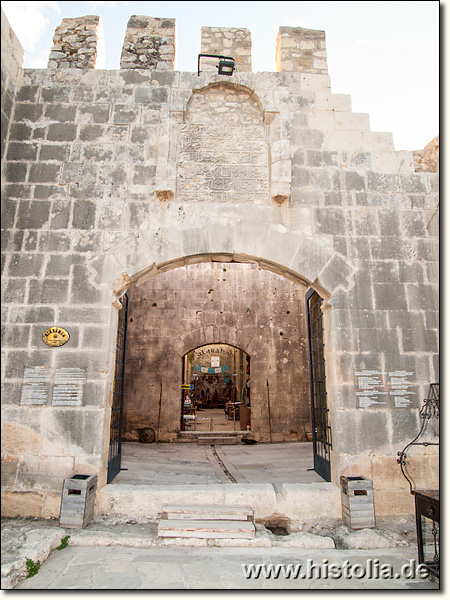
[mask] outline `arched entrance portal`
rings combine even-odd
[[[326,403],[325,369],[322,328],[316,331],[315,318],[308,324],[308,313],[313,305],[305,301],[309,286],[298,277],[294,279],[261,267],[258,262],[228,262],[211,260],[206,262],[174,264],[172,269],[158,270],[156,277],[144,278],[129,287],[128,352],[125,372],[124,415],[123,427],[124,441],[138,441],[139,430],[147,427],[155,429],[157,441],[162,443],[184,441],[189,413],[186,400],[199,402],[201,416],[207,417],[209,410],[225,411],[228,399],[223,397],[226,390],[225,375],[208,380],[199,377],[220,374],[201,372],[231,367],[220,360],[220,354],[205,350],[232,348],[235,354],[234,363],[241,367],[251,362],[250,407],[243,402],[244,382],[229,386],[231,408],[235,410],[234,401],[251,410],[250,418],[243,423],[245,433],[249,422],[252,436],[259,443],[305,442],[314,437],[314,451],[329,463],[331,442]],[[241,430],[241,413],[236,413],[225,424]],[[311,419],[311,409],[322,412],[323,420],[313,425]],[[197,361],[195,351],[202,352],[206,362]],[[313,353],[320,337],[321,343],[319,355]],[[316,363],[316,355],[320,358],[320,370],[310,366]],[[210,384],[209,409],[206,382]],[[198,419],[198,424],[209,426],[204,419]],[[313,304],[321,314],[320,302]],[[312,378],[320,383],[311,387]]]
[[[251,432],[258,442],[302,441],[311,429],[308,340],[305,295],[308,288],[252,263],[210,262],[180,267],[163,273],[141,284],[128,287],[130,300],[125,385],[124,434],[132,438],[142,427],[153,427],[160,442],[181,442],[180,400],[183,385],[194,383],[183,378],[192,351],[203,346],[222,344],[239,349],[251,358]],[[220,368],[205,364],[198,363],[199,367]]]
[[[224,433],[232,431],[251,431],[251,421],[250,356],[240,349],[224,344],[209,344],[191,351],[183,357],[183,377],[181,407],[181,431],[211,432]]]

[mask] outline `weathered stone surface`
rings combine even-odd
[[[430,172],[437,173],[439,170],[439,136],[438,136],[428,143],[423,150],[418,150],[413,152],[415,171],[418,172]]]
[[[120,69],[144,69],[173,70],[175,57],[175,20],[171,19],[133,15],[128,22],[122,51]]]
[[[283,547],[319,549],[331,548],[335,548],[335,543],[331,537],[315,535],[307,532],[298,532],[296,533],[292,533],[288,536],[277,539],[276,545]]]
[[[276,57],[276,71],[282,71],[299,72],[328,75],[325,36],[325,32],[314,30],[292,27],[280,27],[277,40]]]
[[[270,382],[271,393],[277,400],[272,409],[272,435],[281,439],[291,433],[297,439],[302,439],[309,420],[308,396],[306,383],[304,334],[305,314],[299,307],[301,300],[301,288],[278,275],[258,269],[256,265],[213,262],[206,264],[175,269],[130,289],[130,314],[127,388],[126,393],[129,401],[125,414],[125,432],[131,432],[138,427],[149,426],[156,430],[161,384],[163,390],[164,414],[160,423],[161,440],[168,433],[175,433],[179,427],[180,398],[177,383],[182,358],[185,353],[206,343],[232,343],[251,353],[252,389],[256,399],[252,403],[252,415],[264,422],[266,418],[266,381]],[[267,437],[267,426],[263,424],[262,429],[252,426],[252,431],[260,440]],[[269,354],[262,364],[258,362],[259,349],[268,344]],[[177,348],[180,355],[167,362],[169,348]],[[164,415],[178,415],[172,424]],[[145,349],[148,344],[155,349],[151,356]],[[268,370],[267,359],[275,366]],[[234,335],[239,332],[239,342]]]
[[[85,17],[67,18],[63,19],[60,25],[56,28],[53,40],[53,44],[48,63],[48,69],[59,68],[70,68],[85,69],[102,68],[104,63],[104,40],[103,27],[101,17],[90,15]]]
[[[235,68],[237,72],[252,72],[252,56],[251,52],[252,48],[251,33],[249,30],[245,29],[218,27],[201,27],[201,53],[230,57],[234,59],[235,63]],[[217,73],[216,67],[220,59],[216,58],[201,57],[200,62],[200,71],[214,71]]]
[[[381,534],[370,529],[364,529],[351,533],[345,536],[342,541],[342,547],[348,549],[362,549],[385,548],[396,546],[397,544],[394,540],[390,540]]]
[[[177,185],[181,201],[189,201],[242,202],[254,202],[258,203],[267,201],[268,191],[268,146],[265,139],[262,111],[246,89],[241,90],[225,85],[219,85],[196,94],[191,100],[185,126],[181,126],[180,137],[181,144],[179,156]],[[222,110],[225,102],[228,108],[225,114]],[[209,153],[214,147],[214,157]]]
[[[177,436],[180,410],[181,357],[195,346],[224,340],[251,353],[254,376],[254,426],[267,436],[267,380],[277,396],[274,435],[289,439],[300,434],[297,425],[307,423],[309,383],[304,291],[313,285],[323,298],[327,396],[333,440],[332,478],[351,465],[366,465],[373,478],[378,513],[410,512],[411,500],[388,471],[389,461],[413,430],[420,396],[437,376],[438,280],[438,174],[412,171],[412,153],[395,152],[391,134],[370,131],[367,116],[352,112],[350,96],[333,94],[325,66],[324,33],[281,27],[279,53],[281,72],[251,74],[249,32],[205,27],[205,50],[218,40],[217,54],[234,55],[238,66],[232,78],[218,76],[215,67],[202,73],[173,73],[173,19],[131,18],[129,56],[121,71],[100,71],[81,64],[75,68],[61,61],[58,68],[6,73],[1,117],[8,123],[4,137],[2,207],[3,347],[5,366],[3,386],[4,418],[14,429],[17,454],[7,458],[7,493],[33,488],[33,497],[18,496],[19,512],[31,506],[37,514],[54,514],[58,491],[51,474],[52,456],[66,457],[80,465],[93,465],[104,482],[118,305],[116,296],[136,289],[138,319],[130,324],[130,355],[141,355],[150,375],[137,368],[138,404],[149,396],[153,420],[162,377],[169,410],[162,418],[167,435]],[[21,405],[24,371],[48,365],[52,369],[77,368],[86,376],[80,405],[63,407],[73,419],[53,410],[50,392],[43,405]],[[357,408],[355,369],[402,370],[414,371],[414,400],[410,407]],[[61,348],[47,348],[41,338],[44,330],[55,325],[68,328],[71,340]],[[28,432],[38,424],[39,435],[33,439],[33,452],[24,450],[30,434],[16,433],[17,422]],[[136,58],[157,56],[148,52],[153,30],[159,58],[154,65]],[[80,414],[88,408],[96,412],[94,430]],[[325,503],[327,512],[341,510],[334,496]],[[66,31],[67,44],[79,44],[81,38]],[[368,452],[376,453],[371,463],[365,460]]]

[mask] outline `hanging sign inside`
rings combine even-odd
[[[219,374],[228,371],[228,366],[226,365],[221,366],[223,367],[203,367],[200,365],[195,365],[195,370],[202,373],[211,374]]]

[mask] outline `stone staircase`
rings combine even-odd
[[[221,436],[221,434],[217,435],[203,436],[199,436],[197,439],[197,443],[199,444],[222,445],[237,444],[238,440],[237,436],[224,436],[226,435]]]
[[[224,432],[216,431],[186,431],[179,434],[180,441],[189,442],[194,442],[200,444],[220,445],[237,444],[241,438],[247,433],[242,431],[237,432],[229,431]]]
[[[253,510],[248,506],[224,505],[173,505],[163,505],[161,513],[161,517],[158,527],[158,537],[163,538],[240,539],[255,539],[255,530]]]

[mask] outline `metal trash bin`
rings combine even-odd
[[[60,526],[71,528],[84,528],[91,520],[93,516],[94,508],[95,495],[97,483],[97,475],[92,475],[76,474],[69,478],[64,480],[62,495],[60,514]]]
[[[360,476],[348,477],[340,476],[341,490],[342,512],[344,524],[353,529],[371,528],[375,527],[375,520],[373,496],[373,488],[372,481],[364,477]]]

